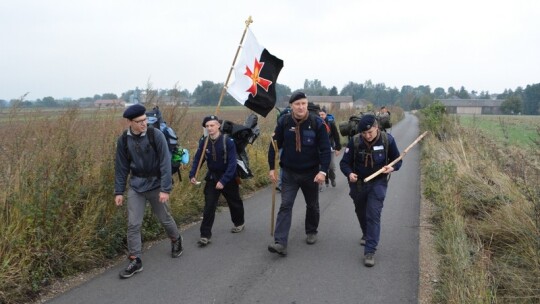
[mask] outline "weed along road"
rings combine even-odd
[[[144,270],[125,280],[119,279],[118,273],[126,265],[125,261],[83,284],[52,299],[48,303],[227,303],[243,304],[308,303],[417,303],[419,278],[418,267],[420,186],[419,144],[407,153],[400,171],[392,174],[382,214],[382,230],[374,267],[368,268],[363,265],[363,249],[360,245],[361,232],[348,191],[346,180],[342,173],[338,172],[337,186],[324,189],[320,196],[320,224],[317,244],[306,245],[304,228],[305,204],[300,190],[294,208],[287,257],[282,257],[268,252],[267,247],[272,240],[270,233],[270,219],[272,188],[268,187],[245,199],[246,227],[243,232],[234,234],[229,231],[232,226],[228,209],[217,213],[213,231],[212,241],[207,247],[199,248],[196,243],[199,238],[199,223],[182,232],[184,239],[184,254],[178,259],[170,259],[170,242],[165,240],[145,250],[143,256]],[[418,121],[415,116],[407,114],[403,120],[388,131],[396,138],[400,153],[419,136]],[[276,194],[276,213],[279,207],[280,197]]]

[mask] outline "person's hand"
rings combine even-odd
[[[222,190],[224,187],[224,186],[219,180],[216,184],[216,187],[214,187],[218,190]]]
[[[169,200],[169,194],[164,192],[160,192],[159,195],[159,201],[162,203],[167,203]]]
[[[382,173],[386,173],[386,174],[390,173],[394,171],[394,168],[391,166],[384,166],[383,168],[386,170]]]
[[[190,180],[191,183],[195,185],[199,185],[201,183],[197,181],[195,177],[192,177]]]
[[[326,176],[322,173],[320,172],[315,176],[314,181],[315,182],[319,184],[321,184],[325,182],[326,178]]]
[[[123,204],[123,195],[116,195],[115,198],[115,202],[116,206],[122,206]]]
[[[349,181],[350,183],[354,183],[358,181],[358,177],[357,174],[353,173],[350,173],[349,176]]]
[[[275,170],[270,170],[269,173],[269,177],[273,183],[276,183],[277,181],[277,177],[275,173]]]

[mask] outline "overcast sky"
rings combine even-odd
[[[513,89],[540,82],[540,0],[457,0],[449,1],[427,0],[334,0],[330,1],[302,0],[183,1],[176,0],[1,0],[0,5],[0,99],[8,100],[18,98],[29,92],[26,99],[34,100],[49,96],[59,99],[69,97],[76,99],[106,93],[120,93],[137,88],[169,89],[176,86],[191,92],[204,80],[225,83],[248,17],[252,15],[253,21],[250,27],[260,43],[285,63],[277,82],[296,90],[303,87],[305,79],[318,79],[328,88],[335,86],[340,90],[350,81],[363,84],[366,80],[392,87],[428,85],[433,89],[465,86],[468,91],[499,93],[508,88]]]

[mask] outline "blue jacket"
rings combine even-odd
[[[328,172],[331,156],[330,143],[327,131],[321,118],[316,116],[308,117],[300,126],[301,148],[300,152],[296,151],[295,123],[291,113],[281,117],[278,122],[274,132],[274,138],[277,142],[278,149],[282,149],[280,160],[280,166],[297,172],[319,171]],[[270,170],[275,170],[275,152],[271,143],[268,152],[268,161]]]
[[[364,140],[360,137],[358,151],[354,151],[354,139],[351,138],[340,162],[340,168],[344,175],[348,178],[351,172],[358,174],[359,180],[363,180],[386,165],[386,153],[385,151],[382,137],[379,135],[370,150]],[[391,134],[387,134],[388,142],[388,164],[400,156],[395,140]],[[402,159],[393,166],[395,171],[399,170],[402,164]],[[386,174],[382,174],[377,177],[379,178],[386,177]],[[371,160],[373,160],[373,166],[371,166]]]
[[[235,181],[236,176],[237,160],[235,144],[233,139],[229,136],[225,141],[226,147],[224,147],[223,133],[215,140],[208,139],[204,157],[204,161],[206,161],[208,169],[207,178],[212,178],[224,185],[232,181]],[[202,138],[199,142],[199,145],[196,153],[193,159],[192,167],[189,176],[190,179],[194,177],[199,163],[206,138]],[[224,159],[225,155],[224,149],[227,149],[227,160]],[[213,154],[213,148],[215,152],[215,161]]]

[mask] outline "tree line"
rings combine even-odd
[[[405,110],[416,110],[425,108],[440,99],[489,99],[503,100],[501,107],[502,112],[506,114],[540,115],[540,83],[528,85],[524,88],[520,86],[514,90],[508,89],[499,94],[491,94],[486,91],[477,92],[473,90],[469,92],[463,86],[458,89],[451,87],[446,89],[439,87],[432,90],[428,84],[415,87],[408,85],[404,85],[399,89],[395,87],[388,87],[383,83],[373,83],[370,79],[362,83],[349,82],[339,92],[336,86],[329,88],[323,85],[319,79],[310,80],[306,79],[303,88],[297,88],[304,91],[309,96],[352,96],[354,100],[364,99],[370,102],[375,106],[392,105],[401,107]],[[206,79],[191,92],[185,89],[181,90],[177,88],[156,90],[150,87],[141,92],[147,96],[158,99],[165,97],[169,99],[195,106],[213,106],[217,104],[225,83],[215,83]],[[50,96],[32,101],[21,99],[8,102],[0,99],[0,108],[14,105],[24,107],[59,107],[88,104],[101,99],[121,99],[127,102],[131,102],[134,96],[138,94],[140,89],[126,91],[119,96],[113,93],[96,94],[92,97],[81,98],[76,100],[57,100]],[[287,99],[293,91],[289,86],[276,83],[276,92],[278,101]],[[239,105],[230,95],[224,94],[221,106]]]

